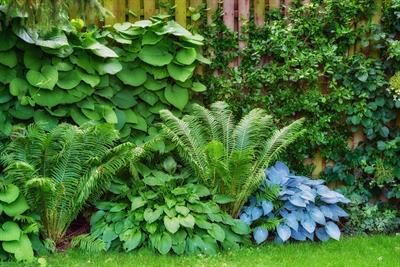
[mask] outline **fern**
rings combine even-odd
[[[257,225],[271,232],[274,231],[281,222],[282,220],[282,218],[273,217],[266,220],[261,220],[259,224]]]
[[[252,110],[235,125],[233,115],[225,102],[217,102],[211,105],[211,109],[207,109],[197,104],[193,105],[193,114],[180,119],[167,110],[160,111],[163,122],[162,131],[164,137],[171,140],[177,147],[181,156],[188,164],[196,175],[201,178],[206,185],[217,189],[218,193],[226,194],[236,198],[234,202],[226,205],[226,210],[233,216],[237,216],[241,208],[245,203],[250,195],[258,188],[265,178],[264,169],[273,161],[295,140],[304,132],[301,130],[302,120],[298,120],[283,129],[272,131],[273,125],[272,117],[268,115],[261,109]]]
[[[78,248],[88,252],[98,252],[105,251],[106,249],[106,245],[104,241],[100,239],[95,238],[93,235],[87,234],[82,234],[84,235],[75,236],[71,241],[70,245],[74,248]]]
[[[145,148],[141,148],[129,143],[122,144],[116,146],[115,143],[118,139],[118,134],[111,125],[87,125],[81,128],[66,124],[61,124],[49,132],[45,132],[39,125],[29,125],[26,129],[20,129],[13,133],[12,141],[6,148],[2,157],[2,161],[5,166],[5,177],[20,187],[33,211],[39,214],[43,223],[42,234],[43,238],[51,240],[56,245],[62,241],[69,226],[89,200],[90,202],[98,198],[108,186],[111,178],[122,168],[129,165],[129,163],[146,154]]]

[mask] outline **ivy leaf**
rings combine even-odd
[[[174,106],[180,110],[183,110],[189,100],[189,94],[187,89],[179,86],[175,84],[174,86],[167,86],[164,92],[164,95],[167,101]]]

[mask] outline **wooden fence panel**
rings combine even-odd
[[[129,21],[132,22],[139,21],[141,17],[141,1],[139,0],[128,0],[128,11],[132,12],[128,14]]]
[[[184,27],[186,27],[186,21],[187,17],[186,10],[186,0],[175,0],[175,18],[178,23]]]
[[[256,25],[258,26],[262,26],[265,22],[265,0],[254,0],[254,20]]]
[[[156,14],[155,9],[155,1],[144,1],[144,9],[143,7],[144,11],[143,13],[144,15],[144,19],[148,19],[149,18],[155,14]]]

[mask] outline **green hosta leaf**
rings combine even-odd
[[[141,197],[139,196],[137,197],[135,197],[130,199],[131,201],[131,210],[133,211],[139,208],[144,206],[144,205],[148,202]]]
[[[100,77],[98,75],[85,73],[85,72],[81,70],[77,70],[79,74],[80,79],[91,86],[92,87],[93,87],[97,86],[100,82]]]
[[[178,81],[184,82],[192,76],[195,68],[195,65],[182,66],[172,63],[171,63],[167,65],[168,72],[172,78]]]
[[[117,93],[111,100],[113,104],[120,108],[125,109],[131,108],[137,104],[136,98],[135,98],[133,90],[124,89]]]
[[[0,200],[7,203],[11,203],[17,199],[19,195],[20,192],[18,187],[12,184],[9,184],[5,186],[5,190],[1,191],[0,192]]]
[[[105,227],[102,237],[102,240],[107,243],[108,243],[116,239],[118,236],[115,232],[113,227],[109,225],[110,226]]]
[[[143,117],[139,116],[138,115],[137,120],[138,118],[137,123],[132,125],[132,128],[140,130],[144,132],[148,131],[147,130],[147,123],[145,119]]]
[[[0,241],[10,241],[19,240],[22,232],[20,228],[17,223],[10,221],[4,222],[0,229]]]
[[[124,240],[123,247],[126,251],[130,251],[138,247],[141,242],[142,238],[142,233],[139,231],[134,230],[130,229],[131,230],[127,230],[124,234],[124,237],[120,239]],[[129,234],[126,234],[127,233]]]
[[[167,254],[170,250],[172,246],[172,239],[170,235],[166,232],[164,232],[158,244],[157,248],[159,252],[163,255]]]
[[[24,106],[19,103],[16,103],[13,109],[10,109],[9,112],[13,117],[18,119],[25,120],[30,119],[32,118],[34,114],[34,110],[32,107],[28,106]]]
[[[227,195],[219,194],[215,195],[214,194],[213,199],[214,201],[219,204],[225,204],[230,203],[236,200],[235,199],[235,198],[231,196]]]
[[[151,208],[147,208],[144,212],[144,218],[148,223],[152,223],[159,219],[163,212],[163,210],[161,209],[152,210]]]
[[[105,58],[115,58],[119,56],[113,51],[113,50],[98,42],[94,39],[91,39],[87,38],[84,42],[83,44],[85,48],[90,50],[96,55]]]
[[[235,219],[235,224],[231,227],[232,231],[240,235],[245,235],[250,233],[250,229],[249,225],[248,225],[242,221],[238,219]]]
[[[183,226],[187,228],[193,228],[195,223],[195,218],[190,214],[186,215],[188,216],[182,217],[178,217],[179,219],[179,223]]]
[[[17,73],[15,69],[11,69],[5,66],[1,65],[0,66],[0,83],[7,84],[8,84],[13,80],[16,78]]]
[[[124,203],[115,203],[111,209],[108,211],[113,212],[118,212],[124,210],[126,207],[127,209],[128,204]]]
[[[156,46],[144,46],[140,52],[139,54],[139,58],[146,63],[155,66],[162,66],[167,65],[172,62],[173,57],[164,46],[158,45],[154,45]]]
[[[147,76],[146,71],[142,68],[138,67],[132,68],[128,66],[130,65],[124,65],[124,66],[123,70],[118,73],[117,76],[124,84],[128,85],[135,86],[135,87],[143,84],[147,80]]]
[[[207,231],[212,237],[221,242],[223,242],[225,238],[225,233],[223,229],[217,224],[213,223],[210,230],[209,228]]]
[[[203,239],[203,245],[202,249],[205,254],[208,255],[216,255],[218,251],[218,245],[214,238],[205,235],[202,239]]]
[[[164,224],[166,228],[169,232],[173,234],[177,232],[180,226],[179,221],[179,219],[175,217],[171,218],[167,217],[169,216],[164,216]]]
[[[73,88],[77,86],[81,81],[81,77],[78,71],[76,70],[71,70],[73,71],[61,72],[58,74],[59,78],[58,79],[57,84],[60,88],[68,90]]]
[[[151,106],[153,106],[159,99],[157,95],[150,91],[146,91],[146,90],[139,94],[139,97],[145,102]]]
[[[178,62],[185,65],[190,65],[195,61],[197,56],[197,52],[195,48],[182,48],[177,52],[176,57],[177,62]]]
[[[41,68],[41,72],[34,70],[30,70],[27,72],[26,77],[28,81],[31,85],[39,88],[52,90],[56,84],[58,80],[58,74],[57,70],[53,67],[49,65],[45,65]]]
[[[21,96],[25,95],[28,91],[29,87],[29,85],[26,81],[26,80],[20,78],[16,78],[12,80],[10,84],[10,94],[14,96]]]
[[[10,68],[14,68],[17,64],[17,57],[14,49],[9,51],[4,52],[0,52],[0,64],[2,64]]]
[[[24,53],[24,63],[26,67],[32,70],[34,70],[39,71],[44,61],[41,57],[42,57],[42,53],[40,50],[34,49],[26,49]]]
[[[45,111],[37,110],[34,114],[34,121],[37,123],[41,124],[44,129],[46,130],[50,130],[54,128],[58,125],[58,119],[52,116],[46,112]]]
[[[6,252],[14,254],[15,257],[17,261],[26,261],[30,262],[34,259],[33,248],[32,250],[32,245],[27,235],[23,234],[25,235],[21,235],[20,239],[17,241],[11,241],[3,242],[2,245],[3,248]]]
[[[72,63],[80,67],[90,74],[95,74],[95,69],[91,60],[91,58],[86,52],[82,51],[76,51],[75,54],[70,56],[69,58],[71,62]],[[97,64],[99,64],[98,61]]]
[[[6,51],[12,48],[16,44],[17,38],[15,34],[9,29],[4,29],[3,27],[1,31],[0,29],[0,41],[1,39],[0,46],[0,51]]]
[[[202,92],[206,91],[206,86],[203,84],[199,82],[194,82],[191,89],[196,92]]]
[[[148,90],[155,91],[159,90],[167,86],[167,84],[166,80],[156,80],[150,77],[149,76],[144,84],[144,87],[148,89]]]
[[[158,35],[151,31],[147,31],[143,36],[142,43],[142,45],[154,45],[158,43],[163,37],[159,35]]]
[[[202,216],[196,216],[195,219],[196,224],[199,228],[206,229],[207,229],[207,230],[212,228],[212,224],[206,220],[207,219]]]
[[[122,70],[122,66],[120,62],[116,59],[110,59],[103,62],[96,62],[95,61],[94,66],[99,73],[100,75],[109,74],[114,75],[121,71]]]
[[[137,123],[138,121],[138,117],[136,113],[132,110],[130,109],[128,109],[123,111],[125,116],[126,122],[129,123]]]
[[[20,215],[29,209],[29,207],[24,197],[23,197],[21,193],[18,198],[13,202],[8,204],[6,203],[2,203],[3,209],[3,210],[8,216],[13,217]]]
[[[164,95],[167,101],[178,109],[183,110],[189,100],[189,93],[187,89],[179,86],[177,85],[173,85],[175,86],[167,86],[165,90]]]
[[[183,206],[176,206],[175,209],[177,212],[184,216],[187,216],[188,215],[190,211],[187,207]]]

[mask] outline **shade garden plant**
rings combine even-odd
[[[0,259],[30,262],[36,257],[71,247],[92,253],[105,252],[134,252],[145,250],[164,255],[214,255],[260,244],[268,241],[283,242],[339,240],[342,229],[348,233],[392,233],[399,228],[398,211],[392,207],[397,197],[397,165],[398,139],[393,115],[397,104],[398,70],[392,72],[388,81],[386,67],[377,60],[355,55],[348,62],[338,54],[344,51],[343,46],[325,50],[329,40],[339,40],[336,35],[321,39],[322,19],[311,17],[317,22],[310,42],[317,40],[325,44],[316,50],[323,58],[281,54],[277,44],[281,38],[285,47],[294,48],[303,38],[300,28],[304,11],[319,14],[327,10],[342,11],[351,4],[337,5],[329,0],[322,6],[318,3],[290,11],[292,28],[277,14],[268,14],[268,18],[276,22],[252,33],[255,38],[250,47],[241,51],[243,66],[251,69],[236,68],[228,75],[217,76],[207,81],[196,73],[200,64],[207,65],[212,62],[203,56],[215,44],[181,26],[168,15],[158,15],[142,21],[119,23],[100,28],[76,19],[57,29],[40,28],[41,23],[34,23],[21,12],[9,12],[16,8],[29,6],[29,1],[13,2],[12,9],[0,8]],[[337,132],[336,120],[345,122],[355,128],[365,126],[367,136],[377,147],[362,146],[344,155],[355,166],[370,176],[364,181],[349,175],[352,169],[342,162],[343,143],[330,159],[341,159],[324,171],[322,179],[308,178],[304,167],[292,172],[282,160],[287,160],[290,166],[303,166],[303,158],[297,161],[299,154],[320,144],[328,147],[340,143],[348,129],[338,136],[330,135]],[[321,103],[322,93],[317,93],[318,74],[331,75],[334,69],[336,83],[330,87],[336,95],[325,94],[325,101],[336,102],[331,108]],[[275,86],[267,96],[259,91],[247,99],[239,94],[236,106],[229,96],[242,83],[258,90],[262,82]],[[274,63],[261,70],[254,70],[254,60],[267,46],[271,47],[269,60]],[[295,83],[303,91],[306,79],[310,87],[305,96],[300,93],[300,103],[306,104],[304,108],[288,104],[296,94],[292,90]],[[396,41],[390,39],[390,55],[386,64],[397,66]],[[386,192],[387,201],[383,206],[372,197],[371,188]],[[329,67],[320,72],[308,71],[320,60]],[[225,54],[227,59],[235,57],[228,48],[213,55],[218,58]],[[306,54],[314,49],[312,44],[301,43]],[[350,100],[358,99],[361,104],[345,108]],[[347,112],[344,117],[337,113],[326,114],[336,109]],[[388,17],[396,13],[397,5],[391,5]],[[60,10],[53,19],[61,21],[64,10]],[[221,95],[228,96],[227,102],[213,100]],[[217,41],[228,33],[214,32]],[[362,3],[352,14],[363,14]],[[333,186],[352,184],[335,192]],[[269,67],[276,72],[276,80],[271,79]],[[378,93],[390,83],[383,98]],[[314,128],[310,126],[313,122],[310,117],[319,119]],[[257,42],[266,36],[267,44]],[[54,1],[43,1],[44,8]],[[224,63],[213,61],[211,71],[216,65]],[[353,85],[351,94],[344,88]],[[303,141],[312,138],[310,147]],[[393,30],[397,25],[384,26]],[[289,62],[289,56],[299,60]],[[368,111],[376,111],[375,118]],[[383,150],[389,159],[383,159]]]

